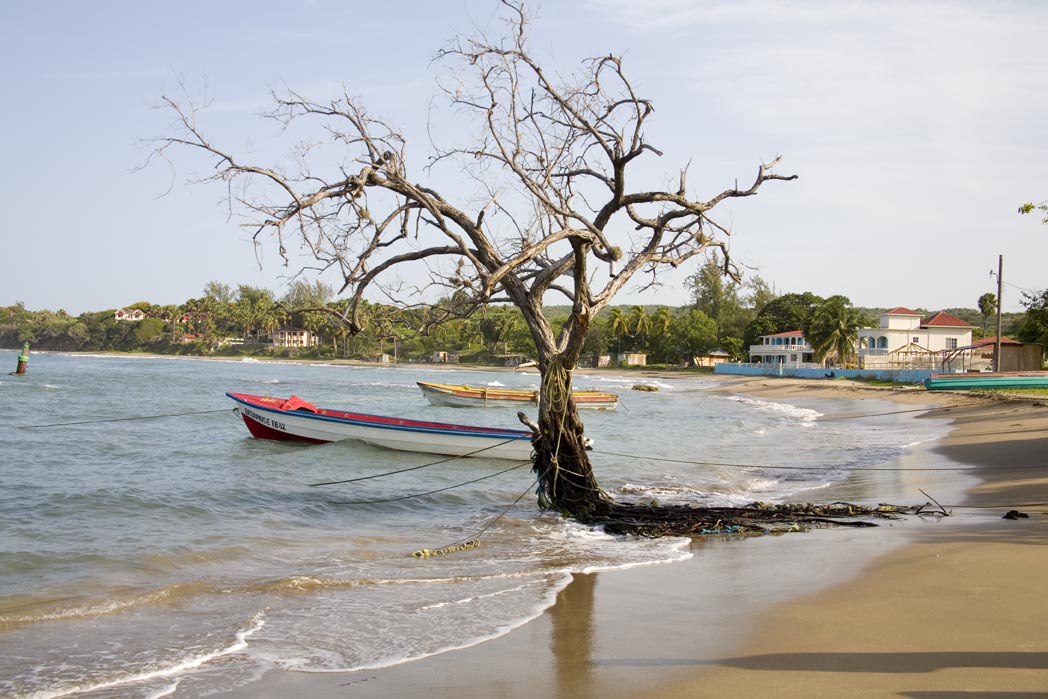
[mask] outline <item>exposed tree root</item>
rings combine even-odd
[[[793,532],[833,526],[867,527],[878,526],[874,520],[899,519],[906,515],[948,516],[948,512],[926,494],[932,502],[917,506],[882,505],[867,507],[844,502],[824,504],[774,504],[758,502],[738,507],[710,507],[617,501],[598,485],[587,453],[584,428],[571,397],[571,378],[559,356],[542,360],[543,382],[539,424],[534,423],[522,412],[517,417],[538,435],[534,438],[535,456],[533,468],[539,480],[538,497],[540,506],[558,511],[583,524],[603,527],[607,533],[647,536],[741,533],[760,534]]]
[[[883,504],[872,508],[841,502],[826,504],[773,504],[758,502],[739,507],[696,507],[685,505],[650,505],[631,503],[610,502],[604,507],[591,508],[583,514],[576,510],[571,515],[581,523],[603,526],[608,533],[648,536],[709,534],[718,533],[752,533],[767,534],[806,531],[813,528],[837,526],[866,527],[878,525],[870,519],[899,520],[904,515],[947,516],[945,511],[924,509],[928,506],[902,506]]]

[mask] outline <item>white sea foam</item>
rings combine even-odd
[[[104,681],[79,683],[55,689],[44,690],[16,696],[32,699],[53,699],[74,694],[97,691],[115,687],[144,682],[159,678],[169,677],[198,668],[213,660],[245,649],[248,645],[247,639],[265,625],[264,615],[261,611],[251,621],[247,627],[235,633],[234,641],[227,646],[209,652],[187,657],[163,668],[130,674]]]
[[[789,403],[764,400],[739,396],[722,396],[721,399],[740,403],[754,408],[760,411],[778,414],[789,417],[794,417],[806,422],[811,422],[816,420],[824,414],[814,409],[800,407]]]
[[[448,601],[436,603],[419,607],[420,612],[455,605],[466,605],[484,599],[489,599],[515,593],[526,589],[532,585],[525,584],[522,585],[490,593],[465,597]]]
[[[174,682],[164,687],[159,688],[146,695],[144,699],[157,699],[174,694],[180,684],[180,680],[175,680]]]
[[[554,603],[559,592],[570,583],[572,576],[567,573],[547,577],[547,587],[529,608],[521,611],[516,617],[497,624],[489,631],[455,642],[391,654],[380,655],[376,654],[373,658],[356,663],[336,664],[341,658],[339,651],[318,651],[311,648],[309,657],[302,656],[277,659],[270,658],[271,662],[287,670],[321,673],[333,673],[380,669],[475,646],[505,635],[525,625],[539,616]],[[327,659],[326,663],[318,665],[317,660]]]

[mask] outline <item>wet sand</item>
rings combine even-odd
[[[688,562],[577,576],[542,616],[499,639],[390,668],[344,674],[273,673],[224,697],[569,697],[610,699],[620,697],[1048,697],[1048,471],[1048,401],[1003,401],[909,388],[883,389],[850,382],[725,378],[721,390],[772,398],[886,399],[912,406],[940,405],[928,415],[954,420],[952,433],[932,449],[973,468],[980,482],[958,472],[953,493],[940,480],[932,493],[955,513],[950,518],[910,518],[871,529],[823,529],[801,534],[744,538],[715,536],[694,538]],[[1000,516],[1015,508],[1030,517],[1008,521]],[[905,504],[925,501],[917,492]]]
[[[982,483],[969,490],[963,507],[937,526],[918,529],[912,543],[877,560],[846,584],[778,606],[763,617],[739,652],[714,659],[683,682],[657,688],[647,696],[738,696],[740,692],[787,697],[1048,697],[1048,431],[1048,401],[997,402],[960,396],[941,396],[955,428],[935,449],[957,461],[974,465]],[[1029,518],[1002,519],[1009,510],[1019,510]]]

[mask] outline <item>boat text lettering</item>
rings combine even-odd
[[[249,417],[254,420],[269,427],[282,431],[286,431],[286,427],[283,423],[274,421],[248,408],[243,408],[243,412]]]

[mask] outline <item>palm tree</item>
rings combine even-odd
[[[651,329],[660,335],[665,335],[669,332],[672,322],[673,316],[668,306],[660,306],[657,311]]]
[[[629,319],[634,335],[645,339],[650,332],[651,328],[651,321],[644,308],[639,305],[634,305],[631,310]]]
[[[805,336],[815,351],[815,359],[821,363],[831,354],[835,355],[836,364],[847,364],[854,354],[857,337],[857,330],[865,325],[866,319],[858,310],[851,306],[850,300],[843,296],[833,296],[816,305],[805,329]]]
[[[478,327],[481,334],[488,345],[492,354],[496,354],[498,350],[498,344],[503,343],[503,353],[509,352],[507,338],[521,322],[520,316],[515,309],[498,308],[500,309],[489,309],[485,316],[479,320]]]
[[[468,352],[472,347],[474,341],[482,340],[482,336],[477,319],[472,317],[459,320],[456,325],[459,341],[465,344],[465,348]]]
[[[979,311],[983,319],[983,336],[986,336],[988,318],[996,312],[997,304],[997,298],[995,294],[987,292],[980,296],[977,302]]]
[[[628,335],[630,330],[629,320],[620,307],[613,307],[610,311],[608,324],[610,332],[617,338],[617,351],[621,351],[621,340],[624,335]]]
[[[650,323],[650,329],[646,344],[652,360],[659,363],[668,363],[678,359],[670,329],[673,323],[673,314],[667,306],[660,306],[653,316],[649,315]]]

